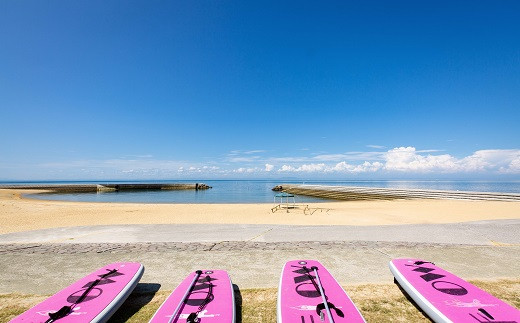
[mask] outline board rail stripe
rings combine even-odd
[[[202,273],[202,271],[201,270],[197,270],[193,280],[185,292],[185,293],[181,299],[172,315],[173,316],[169,319],[168,323],[172,323],[175,319],[177,315],[179,310],[185,301],[187,297],[191,292],[195,283],[199,278]]]
[[[120,307],[115,305],[119,303],[122,304],[126,300],[135,288],[142,277],[144,273],[144,265],[141,264],[140,267],[132,279],[121,291],[98,316],[90,322],[102,322],[106,321],[106,319],[111,317]]]
[[[410,284],[406,278],[400,272],[391,260],[389,263],[390,270],[396,279],[399,284],[408,294],[420,307],[433,321],[439,323],[439,322],[446,323],[451,323],[453,322],[443,314],[430,302]]]

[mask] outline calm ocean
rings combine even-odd
[[[196,181],[145,181],[149,183],[179,183],[186,182],[193,183],[197,182],[208,184],[214,188],[200,191],[171,191],[167,190],[161,191],[127,191],[121,192],[87,193],[36,195],[32,195],[32,197],[56,200],[95,202],[121,202],[144,203],[273,203],[273,199],[276,192],[270,191],[274,186],[284,183],[356,186],[388,188],[445,190],[462,191],[496,192],[509,193],[520,193],[520,182],[464,181],[307,181],[241,180],[216,180]],[[312,197],[296,196],[296,202],[322,202],[327,200]],[[108,182],[46,182],[44,183],[30,183],[37,184],[110,183]]]

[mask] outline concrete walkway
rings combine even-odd
[[[513,220],[484,221],[448,224],[389,225],[385,226],[299,226],[279,225],[199,224],[166,224],[89,226],[40,230],[6,234],[0,235],[0,243],[101,243],[156,242],[182,242],[187,243],[198,242],[243,241],[272,242],[320,241],[383,241],[396,242],[401,241],[423,243],[460,244],[475,245],[495,245],[499,244],[520,245],[520,219]]]
[[[49,294],[54,293],[92,271],[109,263],[119,261],[137,261],[143,263],[146,269],[140,284],[141,288],[151,287],[169,291],[174,288],[188,273],[197,269],[216,268],[228,270],[233,281],[240,288],[277,288],[281,266],[287,261],[293,259],[316,259],[323,263],[343,285],[366,283],[392,283],[392,276],[388,268],[388,262],[395,257],[414,257],[432,261],[444,268],[466,279],[520,278],[520,220],[508,220],[436,225],[409,225],[368,227],[340,226],[311,227],[266,225],[135,225],[65,228],[0,235],[0,260],[4,265],[0,274],[0,293],[12,293]]]

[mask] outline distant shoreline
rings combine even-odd
[[[179,182],[163,181],[159,183],[153,181],[145,182],[110,182],[68,183],[58,182],[23,184],[0,185],[0,189],[22,189],[29,190],[30,195],[36,188],[39,192],[29,198],[45,200],[102,203],[166,204],[271,204],[277,200],[276,193],[271,191],[274,187],[283,187],[283,190],[296,195],[295,203],[328,203],[336,201],[422,199],[456,199],[477,200],[520,201],[520,193],[513,193],[520,188],[520,183],[516,187],[514,182],[496,182],[482,186],[479,182],[461,182],[446,184],[434,182],[429,183],[423,189],[422,182],[401,182],[377,181],[371,182],[370,186],[360,186],[361,181],[340,182],[332,181],[321,184],[282,184],[276,181],[256,181],[243,180],[239,181],[213,181],[208,184],[189,182]],[[111,194],[112,192],[123,193],[119,194]]]

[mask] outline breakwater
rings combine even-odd
[[[481,192],[459,191],[449,191],[435,190],[413,189],[379,188],[344,186],[306,185],[283,184],[275,187],[273,190],[289,192],[293,194],[331,199],[344,200],[384,200],[407,199],[444,199],[467,200],[483,200],[506,201],[520,201],[520,194],[508,193]]]
[[[36,190],[43,190],[55,193],[70,193],[93,192],[103,192],[133,190],[203,190],[209,189],[212,187],[202,183],[161,184],[149,183],[122,183],[120,184],[114,183],[108,184],[42,184],[20,185],[0,185],[0,189],[13,189]]]

